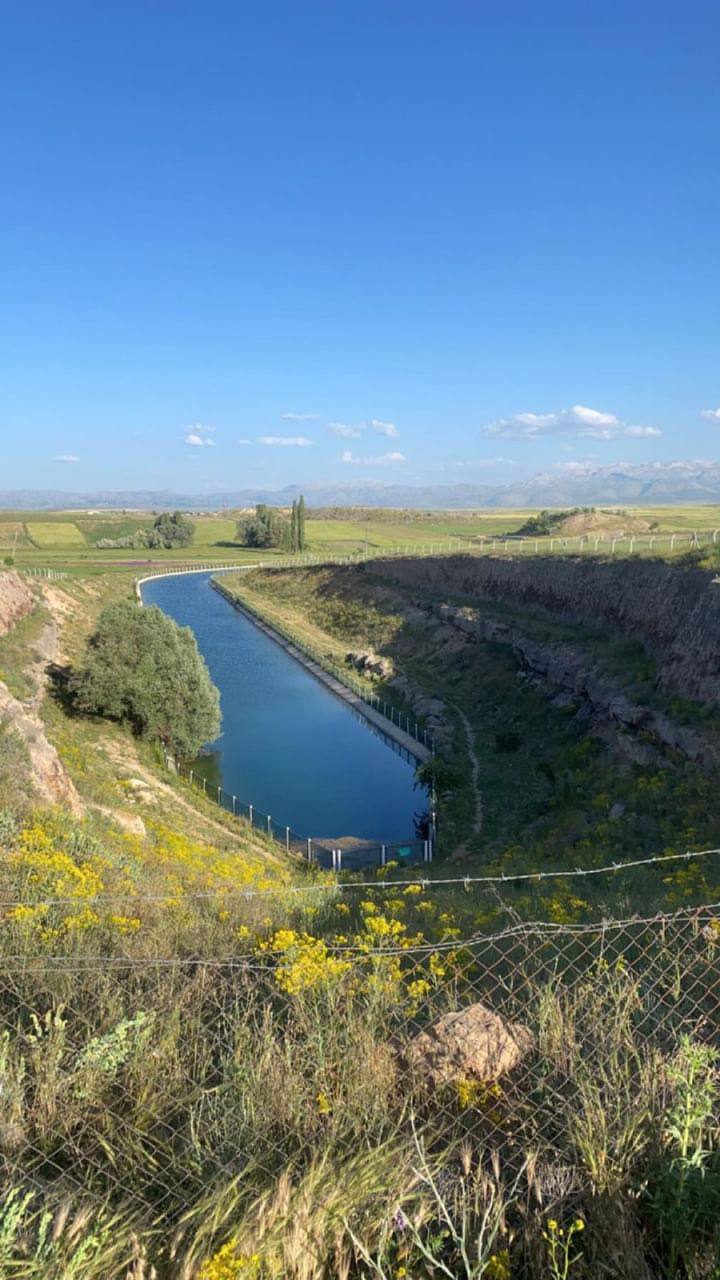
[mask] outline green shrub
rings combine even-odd
[[[194,757],[205,743],[216,738],[220,727],[219,694],[212,682],[191,630],[179,626],[155,607],[140,609],[128,602],[117,602],[106,607],[99,617],[96,629],[89,639],[83,664],[71,674],[68,685],[69,694],[77,710],[132,724],[136,732],[158,740],[173,754],[183,757]]]

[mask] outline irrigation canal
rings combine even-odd
[[[222,735],[210,748],[214,776],[223,788],[304,834],[320,839],[339,839],[350,836],[373,841],[406,841],[413,836],[413,814],[424,807],[424,793],[414,790],[414,764],[405,759],[386,738],[210,586],[210,572],[147,580],[142,586],[143,603],[157,606],[180,624],[191,628],[220,693],[223,719]]]

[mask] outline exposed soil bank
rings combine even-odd
[[[660,561],[607,561],[534,557],[531,561],[462,555],[438,558],[381,559],[367,563],[367,570],[407,588],[444,596],[465,597],[539,609],[564,622],[579,623],[595,628],[604,626],[638,640],[658,662],[660,690],[720,706],[720,579],[710,571],[677,568]]]
[[[30,614],[35,607],[35,598],[25,581],[14,571],[0,572],[0,636],[9,633],[22,618]]]

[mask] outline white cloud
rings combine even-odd
[[[63,454],[55,457],[56,462],[64,464],[74,464],[79,463],[80,459],[78,456],[70,454]]]
[[[281,415],[281,419],[285,421],[294,421],[298,422],[311,421],[318,421],[321,415],[314,413],[306,413],[286,412]]]
[[[215,442],[209,437],[214,429],[207,427],[199,423],[197,423],[186,428],[186,433],[184,439],[185,444],[192,447],[214,447]]]
[[[370,421],[371,428],[377,433],[391,438],[395,438],[400,434],[394,424],[389,422],[385,422],[372,418]]]
[[[333,435],[344,439],[359,438],[362,434],[362,426],[355,426],[348,424],[337,422],[328,423],[328,429]]]
[[[248,446],[253,442],[247,438],[241,438],[236,442],[242,446]]]
[[[328,428],[331,433],[341,438],[347,439],[358,438],[365,432],[371,430],[375,433],[390,438],[397,438],[400,434],[394,423],[371,418],[368,422],[364,421],[356,424],[351,424],[340,422],[332,422],[328,424]]]
[[[305,447],[312,446],[314,442],[306,437],[300,436],[292,437],[270,436],[261,436],[258,443],[271,447]]]
[[[715,409],[705,409],[701,411],[701,416],[708,421],[720,422],[720,407]]]
[[[388,465],[406,461],[405,456],[399,452],[390,452],[380,455],[360,457],[355,456],[350,450],[344,450],[341,456],[341,461],[346,464],[365,465]]]
[[[637,438],[647,438],[661,435],[660,429],[651,427],[628,426],[614,414],[577,404],[571,408],[544,414],[529,412],[518,413],[507,419],[500,419],[484,428],[487,434],[508,438],[532,440],[548,436],[565,435],[606,440],[611,440],[621,435]]]

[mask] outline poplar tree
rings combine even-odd
[[[304,495],[300,495],[297,504],[297,547],[300,551],[305,550],[306,546],[305,517],[306,516]]]

